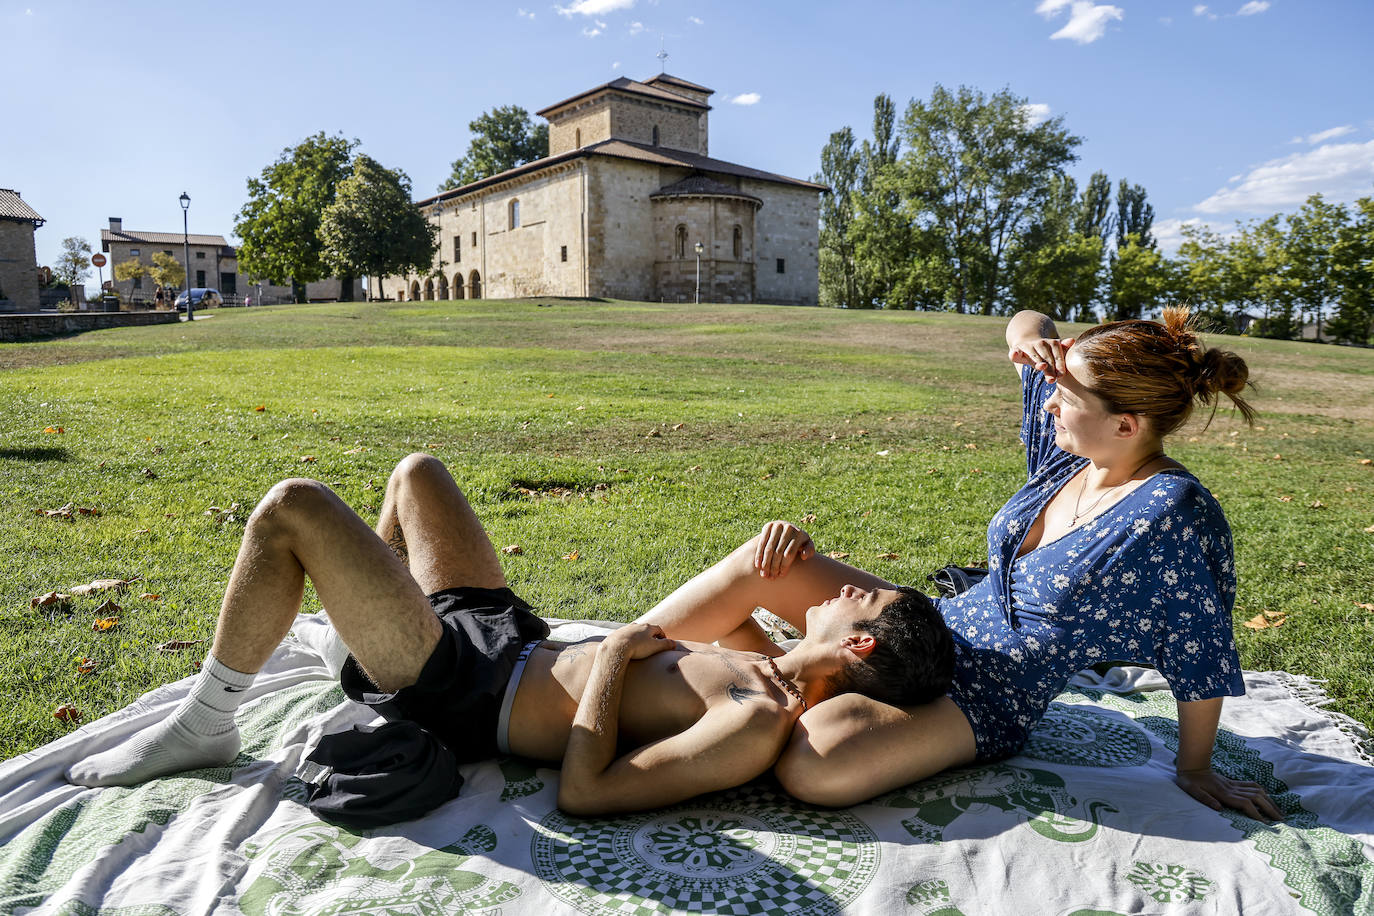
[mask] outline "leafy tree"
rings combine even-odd
[[[1113,320],[1141,318],[1152,309],[1164,303],[1172,285],[1171,264],[1154,248],[1141,244],[1139,236],[1130,232],[1116,250],[1109,266],[1109,295]]]
[[[62,249],[53,271],[54,278],[69,288],[84,280],[89,274],[91,269],[90,260],[92,253],[91,245],[85,239],[78,237],[64,238],[61,244]]]
[[[1131,185],[1123,178],[1118,185],[1117,196],[1116,237],[1118,249],[1125,245],[1127,237],[1133,235],[1137,238],[1139,247],[1151,249],[1155,248],[1157,243],[1151,232],[1154,216],[1153,206],[1146,202],[1146,191],[1142,185]]]
[[[1214,330],[1236,331],[1236,319],[1229,314],[1226,307],[1230,303],[1228,251],[1228,243],[1218,232],[1204,225],[1186,223],[1180,228],[1183,239],[1178,252],[1179,258],[1174,299],[1191,304],[1198,314],[1204,317]]]
[[[327,276],[319,229],[322,214],[335,197],[337,185],[348,173],[350,158],[359,141],[318,133],[281,152],[277,160],[263,169],[260,177],[247,179],[249,199],[238,215],[234,231],[243,240],[239,248],[239,260],[244,273],[280,283],[290,280],[296,302],[305,300],[305,284]],[[346,277],[345,298],[351,298],[351,278]]]
[[[902,191],[898,156],[901,144],[897,131],[896,107],[891,97],[884,93],[875,97],[871,140],[864,141],[859,150],[858,187],[855,197],[854,245],[857,264],[859,304],[863,307],[911,308],[928,307],[933,297],[936,307],[940,307],[944,294],[931,283],[939,269],[927,259],[928,251],[922,248],[923,236],[914,224]]]
[[[465,154],[453,162],[451,175],[437,190],[442,191],[453,189],[547,156],[549,144],[547,124],[533,125],[529,114],[523,107],[513,105],[498,107],[484,113],[468,124],[473,137]]]
[[[1093,321],[1091,305],[1102,283],[1103,241],[1099,235],[1071,232],[1050,243],[1027,248],[1021,256],[1015,272],[1012,293],[1019,307],[1037,309],[1059,320]]]
[[[138,280],[149,275],[149,268],[134,257],[112,266],[113,277],[119,282]]]
[[[152,255],[152,265],[146,267],[147,273],[159,287],[166,289],[179,289],[185,280],[185,266],[173,256],[160,251]]]
[[[1073,150],[1082,141],[1065,130],[1061,116],[1032,127],[1025,112],[1026,100],[1004,89],[990,96],[964,86],[953,93],[937,84],[928,101],[912,100],[901,128],[907,151],[902,160],[902,193],[912,210],[913,221],[939,243],[953,282],[952,298],[955,309],[990,314],[1003,304],[1001,295],[1010,280],[1007,259],[1018,238],[1041,209],[1052,178],[1077,158]]]
[[[1115,223],[1112,212],[1111,184],[1106,172],[1096,171],[1091,176],[1088,184],[1083,190],[1074,227],[1076,233],[1083,236],[1096,236],[1101,240],[1104,250],[1112,234]]]
[[[856,269],[853,235],[853,207],[859,161],[854,145],[853,129],[845,127],[832,133],[821,154],[821,170],[815,180],[830,187],[830,194],[822,196],[820,204],[819,262],[820,297],[823,304],[848,308],[857,307]]]
[[[1279,226],[1280,217],[1276,214],[1267,219],[1243,226],[1230,242],[1227,260],[1227,292],[1230,300],[1248,312],[1260,311],[1263,316],[1251,326],[1250,333],[1259,336],[1283,339],[1296,338],[1301,326],[1295,319],[1295,286],[1291,271],[1286,239]]]
[[[1333,267],[1333,252],[1342,228],[1349,223],[1349,213],[1343,205],[1328,203],[1318,194],[1309,197],[1298,212],[1287,218],[1287,244],[1295,303],[1305,319],[1315,322],[1317,339],[1322,337],[1322,325],[1327,305],[1335,299],[1337,282]]]
[[[1374,344],[1374,196],[1355,200],[1352,218],[1337,231],[1337,238],[1331,250],[1331,269],[1338,305],[1328,327],[1329,332],[1339,340],[1359,344]]]
[[[410,179],[402,170],[387,169],[366,155],[359,155],[354,161],[351,174],[340,182],[334,200],[326,209],[321,219],[320,231],[326,263],[338,273],[355,276],[376,276],[379,282],[378,297],[384,297],[380,279],[387,274],[430,270],[437,247],[437,228],[425,218],[412,202]]]

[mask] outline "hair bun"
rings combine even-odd
[[[1209,400],[1222,392],[1233,399],[1243,392],[1248,382],[1248,367],[1243,358],[1229,351],[1208,348],[1201,356],[1197,390],[1204,400]]]

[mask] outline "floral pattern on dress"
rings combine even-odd
[[[1153,664],[1165,676],[1176,699],[1186,702],[1245,693],[1231,622],[1236,586],[1231,532],[1219,504],[1195,477],[1179,468],[1160,471],[1100,514],[1057,539],[1016,557],[1022,540],[1046,505],[1087,461],[1057,448],[1053,424],[1043,407],[1055,388],[1039,372],[1023,370],[1022,440],[1027,450],[1028,481],[992,518],[987,533],[989,576],[962,595],[937,601],[954,638],[956,650],[955,681],[949,695],[969,719],[976,737],[980,762],[1014,754],[1074,673],[1099,662],[1113,660]]]

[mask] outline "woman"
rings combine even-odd
[[[1075,671],[1108,659],[1144,661],[1159,667],[1178,700],[1180,735],[1175,782],[1193,797],[1215,809],[1227,805],[1260,820],[1280,815],[1260,786],[1213,773],[1210,762],[1223,697],[1245,692],[1230,621],[1236,581],[1230,531],[1219,505],[1197,479],[1164,452],[1164,438],[1184,424],[1196,400],[1215,408],[1224,393],[1251,423],[1253,412],[1242,396],[1249,369],[1234,353],[1205,349],[1188,326],[1187,309],[1165,309],[1163,322],[1125,321],[1094,327],[1075,340],[1059,338],[1052,320],[1034,311],[1021,311],[1009,321],[1005,338],[1023,389],[1022,438],[1027,450],[1028,481],[994,516],[988,528],[988,577],[963,594],[939,603],[957,644],[956,682],[948,695],[921,707],[900,710],[850,693],[829,700],[804,714],[776,770],[785,787],[800,799],[826,805],[850,805],[953,766],[1012,756]],[[760,605],[804,629],[806,609],[837,593],[841,586],[892,587],[878,577],[817,554],[808,535],[787,522],[773,522],[727,558],[684,585],[643,617],[676,638],[704,640],[775,654],[779,651],[749,616]]]

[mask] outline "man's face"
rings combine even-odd
[[[901,594],[894,589],[878,589],[870,590],[854,585],[844,585],[838,595],[808,609],[806,617],[808,635],[846,635],[855,631],[857,623],[876,618],[887,605]]]

